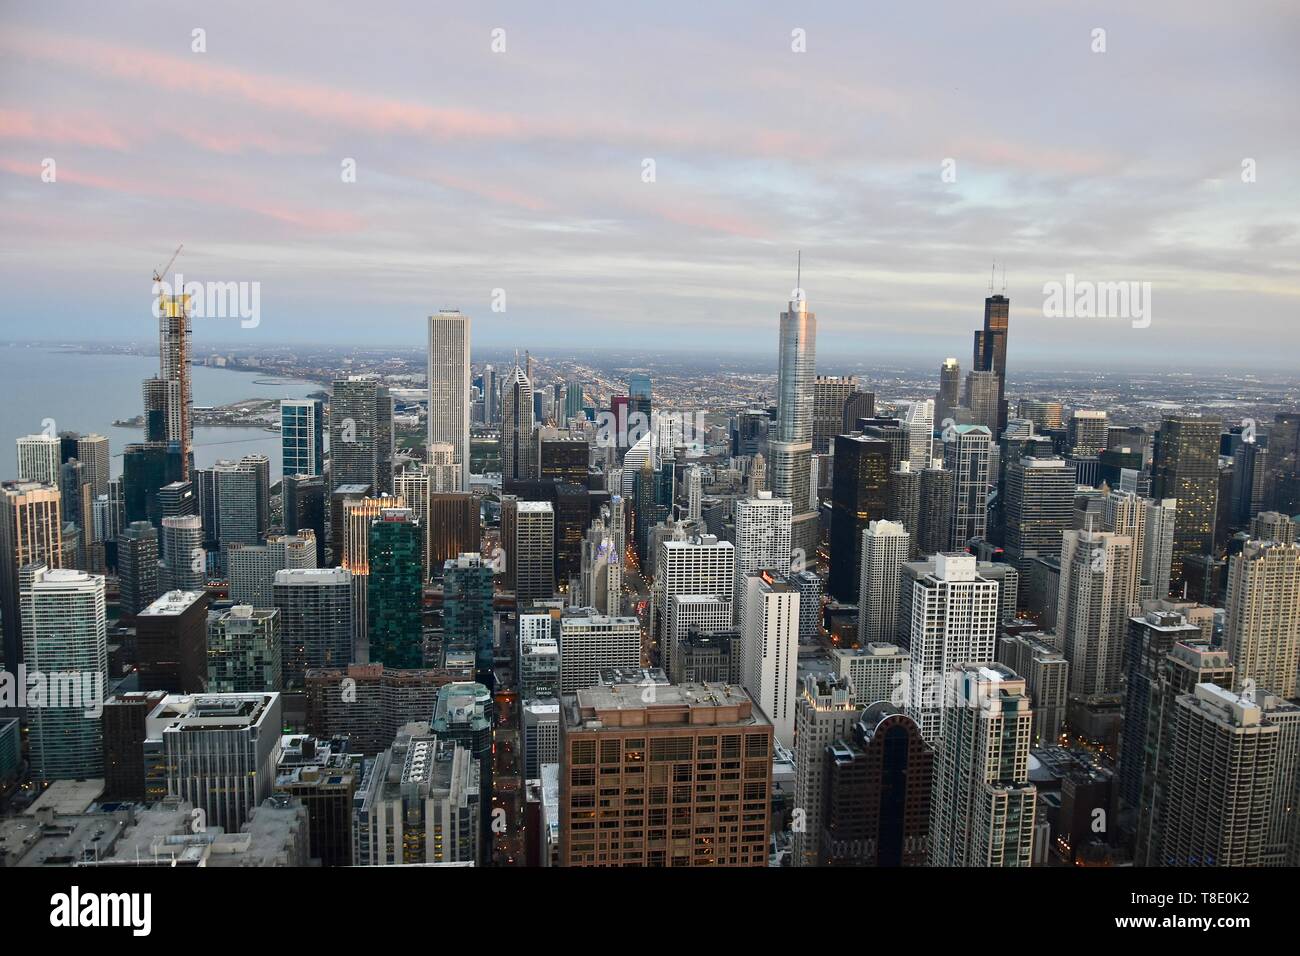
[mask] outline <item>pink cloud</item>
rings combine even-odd
[[[128,138],[108,125],[92,117],[84,115],[50,116],[37,116],[30,112],[0,108],[0,139],[11,139],[40,142],[52,145],[78,145],[121,151],[128,150]]]

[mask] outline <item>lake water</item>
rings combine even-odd
[[[142,414],[141,382],[159,371],[156,356],[82,353],[41,347],[0,344],[0,479],[17,477],[16,438],[43,431],[43,420],[54,419],[58,430],[101,434],[109,437],[113,476],[121,474],[121,453],[126,444],[143,441],[143,429],[113,427],[112,422]],[[245,372],[196,366],[192,368],[193,401],[196,406],[214,406],[250,398],[301,398],[323,389],[319,383],[276,378],[268,373]],[[206,467],[221,459],[236,459],[247,454],[266,454],[270,460],[272,481],[278,480],[281,472],[281,451],[278,434],[253,428],[196,428],[194,437],[196,465]]]

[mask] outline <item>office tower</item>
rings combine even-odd
[[[191,361],[189,295],[184,293],[158,296],[159,328],[159,379],[169,384],[167,415],[169,426],[168,440],[180,443],[180,454],[183,464],[180,479],[187,479],[193,463],[193,403],[190,365]]]
[[[848,731],[825,747],[821,823],[822,828],[818,866],[921,866],[927,864],[934,753],[924,741],[915,722],[899,708],[884,701],[870,705]]]
[[[490,690],[482,684],[473,682],[452,682],[439,688],[430,727],[439,739],[453,741],[466,749],[480,768],[480,791],[482,803],[480,810],[480,841],[487,860],[491,854],[490,825],[494,786],[492,759],[495,719],[494,701]]]
[[[215,550],[223,551],[231,544],[257,545],[264,541],[270,527],[269,478],[269,459],[262,455],[249,455],[236,462],[220,460],[210,468],[196,470],[198,503],[198,512],[203,521],[206,537]]]
[[[998,375],[989,371],[972,371],[967,374],[965,386],[964,405],[968,408],[972,423],[986,427],[991,434],[1002,434],[997,428],[999,412],[999,400],[998,391],[1001,381]]]
[[[990,431],[1000,436],[1006,427],[1007,411],[1005,396],[1006,362],[1009,309],[1009,299],[1004,295],[991,295],[985,299],[983,329],[975,331],[972,370],[993,373],[996,377],[996,389],[998,412],[996,427],[990,426]]]
[[[393,400],[387,386],[358,376],[334,382],[330,408],[330,483],[333,488],[349,484],[368,484],[375,494],[391,493],[394,455],[393,420]]]
[[[158,532],[149,521],[138,521],[132,523],[124,530],[117,543],[118,574],[120,585],[120,607],[123,615],[137,615],[162,594],[159,578],[158,545]]]
[[[687,502],[686,515],[688,520],[698,522],[702,521],[703,479],[703,470],[697,466],[692,466],[687,472],[686,482],[687,490]]]
[[[871,419],[875,417],[875,393],[867,391],[852,391],[844,404],[843,415],[840,429],[841,433],[854,431],[859,428],[858,421],[865,419]]]
[[[629,416],[636,414],[644,415],[646,423],[650,422],[653,410],[652,403],[652,386],[650,378],[642,373],[631,373],[628,379],[628,412]]]
[[[485,852],[480,823],[486,798],[479,764],[467,749],[453,740],[440,739],[425,721],[404,725],[390,747],[369,764],[354,799],[352,866],[387,866],[442,863],[482,865]]]
[[[208,669],[207,650],[207,594],[202,591],[175,591],[167,591],[138,613],[135,621],[138,686],[140,690],[185,694],[205,692]]]
[[[490,563],[484,561],[478,553],[462,553],[455,559],[445,561],[443,572],[443,592],[444,647],[470,648],[475,657],[476,679],[487,686],[493,686],[493,672],[494,656],[493,571]]]
[[[423,576],[421,571],[423,548],[420,525],[410,508],[387,508],[369,526],[367,600],[369,661],[396,668],[417,668],[423,666],[422,595]]]
[[[855,433],[835,436],[834,471],[831,512],[829,593],[840,602],[852,603],[857,600],[860,584],[862,535],[869,523],[885,517],[891,464],[891,450],[889,442]]]
[[[1267,483],[1269,488],[1268,505],[1271,509],[1290,515],[1300,512],[1300,412],[1278,412],[1268,430],[1268,436]]]
[[[179,391],[178,384],[155,376],[141,381],[141,391],[145,440],[150,443],[167,443],[175,440],[179,450]]]
[[[1053,430],[1061,430],[1064,426],[1062,402],[1051,400],[1021,399],[1018,404],[1019,417],[1032,421],[1036,433],[1046,433]]]
[[[353,834],[353,809],[355,794],[362,781],[363,766],[360,755],[350,752],[350,744],[346,736],[323,740],[304,734],[284,734],[281,739],[281,753],[276,769],[275,796],[301,801],[308,815],[310,855],[324,866],[347,866],[352,864]]]
[[[850,397],[858,389],[858,382],[855,376],[827,376],[817,375],[813,383],[813,421],[812,454],[829,454],[834,435],[853,428],[844,428],[844,408]]]
[[[351,526],[351,519],[354,509],[370,496],[370,486],[366,484],[337,485],[329,496],[329,518],[328,522],[331,566],[341,566],[347,558],[347,545],[350,532],[355,538],[355,530]]]
[[[743,613],[744,583],[748,574],[762,570],[775,570],[783,573],[791,567],[791,541],[792,503],[787,499],[774,497],[771,492],[760,492],[756,497],[737,499],[735,503],[735,581],[733,591],[734,614],[738,623]]]
[[[1159,864],[1165,866],[1229,867],[1277,865],[1285,860],[1285,835],[1277,839],[1287,817],[1286,805],[1293,805],[1300,709],[1267,695],[1259,703],[1251,695],[1239,695],[1211,683],[1202,683],[1178,698],[1175,709],[1176,727],[1169,756],[1169,791],[1162,827]]]
[[[319,476],[323,474],[323,403],[317,399],[288,399],[280,401],[282,462],[282,475]]]
[[[498,375],[493,365],[488,364],[484,366],[482,378],[484,409],[484,423],[490,426],[496,423],[500,417],[500,389]]]
[[[126,522],[147,520],[158,527],[163,515],[159,492],[165,486],[181,480],[185,471],[178,445],[174,443],[133,443],[126,446],[123,453],[122,487]]]
[[[283,690],[283,657],[279,610],[275,608],[259,608],[238,604],[226,611],[213,612],[207,620],[207,692],[212,693],[254,693]]]
[[[673,673],[668,676],[672,683],[719,683],[738,684],[742,682],[743,675],[741,671],[742,637],[738,630],[732,629],[710,632],[698,627],[690,627],[677,642],[673,656]]]
[[[1108,447],[1108,420],[1106,411],[1077,409],[1072,412],[1068,425],[1068,442],[1071,455],[1078,457],[1096,456]]]
[[[1243,528],[1247,527],[1254,515],[1265,509],[1269,500],[1268,469],[1269,448],[1256,442],[1242,441],[1233,453],[1232,481],[1230,506],[1231,518],[1234,527]]]
[[[1063,653],[1047,641],[1041,632],[1028,632],[1019,634],[1004,634],[998,641],[998,660],[1024,679],[1033,712],[1031,743],[1033,747],[1052,747],[1058,744],[1066,717],[1066,710],[1069,687],[1069,665]]]
[[[287,568],[314,568],[317,548],[309,531],[299,535],[277,535],[269,537],[265,545],[253,546],[233,545],[227,553],[227,567],[229,582],[229,597],[235,603],[264,608],[273,606],[273,587],[276,573]]]
[[[522,702],[523,772],[525,779],[540,777],[542,764],[559,763],[559,740],[560,704],[556,698],[526,699]]]
[[[731,593],[720,595],[677,594],[669,598],[669,616],[672,622],[672,631],[666,635],[667,650],[661,654],[661,659],[666,659],[670,666],[670,672],[676,671],[676,660],[677,650],[693,629],[715,635],[734,628],[733,600]],[[737,652],[743,654],[743,646]]]
[[[910,558],[914,559],[920,555],[918,532],[920,515],[921,471],[913,470],[910,462],[902,462],[890,472],[886,493],[886,519],[900,523],[910,535]]]
[[[900,579],[902,565],[908,560],[910,552],[910,536],[901,524],[885,520],[871,521],[862,536],[860,587],[858,601],[859,612],[858,643],[863,646],[873,643],[889,643],[898,632]]]
[[[103,802],[152,802],[147,796],[144,746],[147,735],[146,720],[150,712],[167,696],[164,692],[129,692],[115,694],[104,701],[102,719],[104,790],[101,798]]]
[[[516,365],[512,372],[502,382],[501,470],[503,479],[525,479],[535,476],[536,458],[534,442],[534,429],[533,386],[524,370]]]
[[[954,357],[949,357],[941,364],[939,378],[939,387],[934,400],[934,422],[942,428],[948,419],[952,417],[960,401],[961,374],[959,361]]]
[[[789,581],[800,591],[800,631],[799,636],[801,642],[812,642],[820,632],[824,584],[820,575],[813,571],[804,570],[790,574]]]
[[[1076,487],[1074,471],[1063,459],[1055,457],[1025,457],[1010,462],[1007,467],[1005,486],[1005,544],[1006,560],[1026,575],[1034,559],[1040,557],[1060,557],[1062,533],[1072,528],[1074,498]]]
[[[58,437],[44,434],[36,434],[16,438],[17,452],[18,481],[58,485],[59,481],[61,460],[60,453],[60,441]]]
[[[660,685],[649,701],[639,685],[617,684],[585,688],[561,700],[560,843],[563,866],[763,866],[768,859],[773,747],[771,723],[739,687],[717,684]],[[671,810],[652,789],[649,800],[643,792],[646,780],[695,780]],[[609,801],[608,827],[598,828],[590,813],[598,798]],[[597,775],[596,754],[616,754],[612,773]],[[721,778],[735,772],[743,787]],[[724,773],[705,769],[721,761]],[[735,820],[724,827],[719,820]]]
[[[774,736],[786,748],[793,748],[797,683],[799,616],[799,593],[786,576],[760,570],[745,577],[744,614],[740,629],[743,637],[743,685],[772,722]]]
[[[238,694],[168,695],[148,717],[149,740],[161,740],[167,775],[167,791],[203,810],[206,828],[221,826],[226,832],[239,832],[252,810],[269,796],[275,780],[275,768],[279,753],[282,703],[279,693]]]
[[[934,400],[927,399],[914,401],[908,406],[905,421],[909,442],[909,459],[911,468],[918,471],[931,466],[933,451],[934,412]]]
[[[405,724],[418,720],[428,720],[436,707],[438,690],[452,680],[446,671],[432,669],[392,670],[377,664],[354,664],[339,668],[309,669],[303,682],[306,705],[306,729],[317,737],[347,736],[350,751],[369,758],[381,753]]]
[[[906,701],[910,657],[907,651],[892,643],[876,642],[853,648],[833,648],[831,653],[836,675],[850,684],[854,702],[860,707],[883,701],[903,705]]]
[[[1029,867],[1033,845],[1037,790],[1028,780],[1032,711],[1024,680],[1003,665],[966,663],[956,667],[955,696],[941,741],[936,744],[929,844],[930,865],[969,867]]]
[[[442,310],[428,317],[428,361],[427,378],[429,389],[428,424],[428,443],[430,447],[439,443],[451,444],[454,450],[454,460],[460,474],[460,485],[445,491],[469,490],[470,458],[469,447],[471,322],[469,317],[455,310]]]
[[[1297,669],[1300,665],[1300,545],[1252,541],[1245,543],[1242,553],[1229,558],[1224,628],[1225,645],[1236,667],[1236,687],[1242,688],[1248,680],[1261,690],[1286,698],[1297,696]]]
[[[904,564],[900,588],[899,629],[900,644],[911,658],[910,678],[906,687],[906,708],[921,728],[927,741],[932,742],[944,735],[944,723],[950,708],[943,706],[943,688],[936,684],[946,679],[953,667],[963,664],[993,662],[999,614],[999,584],[981,575],[974,555],[938,553],[929,561]]]
[[[602,517],[594,520],[583,543],[580,573],[581,602],[602,614],[618,616],[622,613],[623,559],[615,544],[615,539],[605,520],[609,515],[609,508],[602,508]]]
[[[588,480],[590,453],[590,443],[583,439],[538,437],[539,477],[573,484],[586,488]]]
[[[1132,492],[1111,491],[1103,498],[1102,529],[1133,538],[1132,591],[1134,601],[1154,598],[1163,599],[1168,593],[1177,502],[1171,499],[1161,501],[1139,497]]]
[[[525,700],[556,697],[559,693],[560,681],[559,640],[552,634],[551,615],[532,615],[544,621],[545,629],[544,633],[524,634],[524,618],[530,615],[520,615],[520,636],[518,656],[518,678],[520,699]]]
[[[559,632],[560,694],[571,694],[598,682],[600,670],[607,667],[640,667],[642,663],[641,630],[639,621],[635,616],[611,617],[597,614],[588,609],[576,609],[561,616]]]
[[[1137,604],[1132,591],[1131,563],[1133,559],[1133,543],[1131,538],[1106,532],[1086,530],[1064,532],[1055,626],[1060,648],[1070,663],[1071,693],[1086,697],[1117,693],[1121,687],[1121,668],[1130,610]]]
[[[942,468],[925,468],[920,474],[918,493],[918,506],[916,540],[916,551],[919,556],[929,556],[948,549],[952,533],[952,512],[954,500],[954,474]]]
[[[1183,568],[1184,558],[1213,552],[1218,490],[1218,450],[1221,422],[1217,419],[1182,416],[1165,416],[1156,438],[1153,463],[1153,496],[1160,499],[1173,498],[1178,501],[1171,573],[1172,587],[1180,589],[1185,579]]]
[[[776,425],[769,442],[769,463],[771,470],[771,487],[776,497],[790,499],[793,505],[792,548],[807,555],[815,554],[818,536],[816,512],[809,505],[812,492],[811,475],[811,459],[813,444],[816,319],[800,293],[797,299],[790,301],[788,311],[781,313],[779,333],[779,358]]]
[[[164,557],[160,584],[164,590],[194,591],[203,589],[206,583],[206,566],[207,554],[203,544],[203,530],[201,520],[196,514],[162,518],[161,540]]]
[[[576,379],[571,378],[564,383],[564,400],[563,404],[564,412],[560,424],[564,425],[576,419],[580,420],[584,419],[583,408],[583,400],[584,396],[582,383]]]
[[[54,570],[62,566],[62,523],[60,494],[56,486],[26,481],[0,481],[0,621],[4,629],[4,655],[6,669],[15,674],[22,659],[21,603],[19,593],[19,570],[27,564],[44,564]]]
[[[731,542],[723,541],[712,535],[698,535],[691,538],[676,538],[661,542],[652,593],[650,638],[659,649],[659,665],[671,672],[673,643],[678,633],[675,620],[676,606],[672,600],[675,596],[731,597],[735,583],[735,549]]]
[[[555,512],[551,503],[542,501],[518,501],[515,511],[515,532],[513,544],[516,600],[520,603],[549,600],[556,592],[554,554]]]
[[[346,499],[343,503],[342,567],[352,572],[354,632],[358,656],[368,654],[369,642],[367,634],[369,619],[367,608],[368,597],[370,525],[387,509],[407,507],[405,500],[399,497],[382,496],[375,498]]]
[[[52,569],[43,563],[27,563],[19,571],[19,594],[22,611],[23,662],[27,675],[45,675],[46,688],[43,705],[35,697],[40,685],[23,687],[27,695],[25,718],[31,774],[36,781],[98,777],[104,773],[101,717],[108,673],[104,577],[73,570]]]
[[[808,674],[801,683],[795,706],[795,780],[792,860],[795,866],[818,866],[823,835],[823,804],[827,747],[835,740],[847,734],[862,714],[863,707],[855,703],[849,682],[842,677]]]
[[[273,605],[280,613],[280,635],[283,658],[282,676],[285,688],[301,688],[307,668],[341,668],[354,660],[353,574],[344,568],[310,569],[287,569],[276,572],[273,587]]]
[[[291,535],[309,531],[313,533],[316,546],[316,567],[326,567],[325,545],[326,541],[326,479],[320,475],[296,475],[286,472],[281,484],[284,531]]]
[[[1253,539],[1265,541],[1271,541],[1281,544],[1291,544],[1297,542],[1297,523],[1287,516],[1276,511],[1266,511],[1259,513],[1252,518],[1250,525],[1249,536]]]
[[[425,530],[425,541],[427,553],[427,565],[432,570],[441,569],[445,563],[463,553],[478,551],[482,537],[479,499],[467,492],[446,492],[442,493],[430,493],[428,500],[428,518]]]
[[[947,549],[955,551],[965,550],[971,538],[985,538],[987,525],[987,499],[990,483],[991,434],[988,428],[977,425],[959,425],[952,430],[951,440],[944,443],[944,469],[952,474],[952,492],[951,523]]]

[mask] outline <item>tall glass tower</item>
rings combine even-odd
[[[771,487],[777,497],[790,499],[792,503],[791,547],[806,556],[815,555],[818,537],[817,514],[812,504],[811,465],[813,432],[816,322],[815,314],[809,311],[801,288],[796,288],[787,312],[781,313],[779,331],[779,358],[776,425],[770,441]]]

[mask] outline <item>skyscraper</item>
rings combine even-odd
[[[1025,576],[1036,557],[1060,557],[1062,533],[1072,528],[1074,495],[1076,490],[1075,470],[1063,458],[1025,457],[1010,462],[1006,468],[1005,533],[1006,559]]]
[[[862,713],[862,707],[855,704],[852,687],[847,679],[808,674],[800,686],[795,708],[795,764],[796,772],[794,800],[799,826],[793,826],[793,861],[795,866],[816,866],[821,854],[825,772],[828,756],[827,749],[835,740],[848,734]]]
[[[422,543],[420,526],[412,511],[405,508],[383,509],[369,527],[368,563],[369,567],[367,600],[369,661],[394,668],[420,668],[424,663],[422,619]]]
[[[932,466],[935,409],[933,400],[927,399],[913,401],[908,407],[905,419],[905,426],[908,432],[909,446],[908,458],[912,469],[917,471]]]
[[[761,570],[745,577],[744,617],[740,627],[743,643],[743,684],[772,722],[774,736],[786,749],[794,746],[795,702],[798,675],[799,591],[785,576]]]
[[[314,569],[286,569],[276,573],[273,588],[273,601],[280,614],[280,632],[284,664],[282,674],[285,688],[302,687],[307,668],[343,668],[354,660],[354,638],[353,585],[351,572],[341,568]]]
[[[679,595],[730,598],[735,586],[735,548],[731,542],[723,541],[712,535],[698,535],[688,539],[684,536],[661,542],[656,563],[656,575],[653,583],[650,637],[659,648],[659,664],[666,672],[670,672],[674,641],[678,633],[675,619],[676,607],[672,599]]]
[[[514,539],[513,544],[516,600],[520,603],[550,600],[556,591],[554,551],[555,547],[555,512],[551,503],[544,501],[519,501],[516,506]]]
[[[49,695],[43,705],[35,705],[30,687],[23,689],[29,694],[26,718],[32,775],[38,781],[97,777],[103,774],[101,715],[108,673],[104,577],[78,571],[50,568],[43,563],[30,563],[21,568],[19,585],[22,605],[23,659],[28,675],[46,675]]]
[[[641,632],[639,620],[633,616],[611,617],[597,614],[589,609],[573,609],[561,616],[559,631],[560,693],[571,694],[597,683],[602,669],[610,667],[640,668],[642,661]]]
[[[829,593],[838,600],[849,603],[857,600],[860,587],[862,534],[871,522],[886,517],[892,451],[889,442],[854,433],[835,436],[834,473],[832,487]]]
[[[172,386],[167,394],[169,405],[166,415],[169,426],[167,441],[179,442],[180,466],[179,480],[188,479],[193,462],[193,403],[190,364],[191,356],[190,338],[192,333],[189,311],[189,296],[185,294],[159,296],[158,308],[160,324],[159,331],[160,379]]]
[[[934,422],[941,427],[952,417],[960,401],[961,372],[958,360],[954,356],[945,359],[940,368],[939,387],[934,400]]]
[[[783,573],[790,568],[790,555],[792,504],[788,499],[776,498],[769,492],[759,492],[756,497],[738,499],[735,504],[735,579],[733,605],[737,624],[742,618],[746,575],[763,570],[770,570]]]
[[[817,514],[811,507],[811,461],[813,441],[816,316],[810,311],[800,288],[780,318],[776,425],[769,442],[772,491],[777,497],[789,499],[793,506],[792,529],[792,549],[805,555],[815,555],[818,537]]]
[[[952,531],[952,512],[954,501],[954,481],[952,472],[942,468],[926,468],[921,472],[919,481],[916,544],[916,553],[923,558],[949,549]]]
[[[1060,647],[1070,664],[1071,693],[1085,697],[1117,693],[1121,689],[1122,663],[1130,611],[1133,604],[1131,565],[1134,556],[1132,538],[1106,532],[1070,530],[1064,533],[1060,562],[1060,582],[1057,601],[1056,630]]]
[[[885,520],[871,521],[862,537],[858,640],[860,645],[892,642],[898,633],[899,617],[899,594],[902,565],[909,559],[910,536],[901,524]]]
[[[1300,666],[1300,545],[1253,541],[1246,542],[1242,553],[1229,558],[1224,630],[1225,644],[1237,669],[1237,688],[1243,687],[1246,680],[1252,681],[1260,689],[1288,699],[1297,695],[1297,671]]]
[[[1108,447],[1108,417],[1104,410],[1075,409],[1072,413],[1068,426],[1068,439],[1071,455],[1078,457],[1094,457]]]
[[[159,547],[158,532],[152,524],[146,521],[132,522],[124,531],[117,541],[118,572],[120,587],[120,607],[123,615],[135,615],[141,612],[162,593],[159,577],[158,553]]]
[[[813,435],[812,453],[818,455],[829,454],[834,436],[848,429],[844,427],[844,410],[849,398],[857,391],[858,383],[856,376],[825,376],[819,375],[814,378]]]
[[[236,605],[227,611],[214,613],[208,620],[207,633],[208,668],[207,673],[207,691],[213,693],[253,693],[283,690],[283,658],[279,610],[275,608],[254,608],[248,605]]]
[[[205,691],[208,671],[207,648],[207,595],[202,591],[167,591],[139,612],[135,620],[138,681],[139,689],[145,691],[164,691],[170,693],[200,693]]]
[[[995,294],[985,298],[983,328],[974,332],[974,342],[972,371],[996,373],[997,379],[997,427],[990,430],[1000,436],[1006,427],[1007,411],[1005,396],[1007,342],[1009,320],[1009,300],[1005,295]]]
[[[455,559],[446,559],[443,569],[443,588],[444,647],[470,648],[476,657],[476,681],[493,687],[493,663],[494,659],[493,572],[490,563],[485,562],[477,552],[459,554]]]
[[[55,435],[35,434],[16,438],[17,454],[18,480],[55,485],[59,484],[61,459],[60,454],[60,440]]]
[[[536,475],[537,469],[534,441],[534,417],[533,386],[524,370],[517,365],[501,383],[502,412],[501,449],[501,463],[503,479],[526,479]]]
[[[1170,586],[1179,590],[1184,582],[1183,561],[1187,557],[1212,553],[1214,546],[1214,533],[1218,496],[1218,451],[1221,422],[1215,419],[1173,415],[1164,417],[1156,440],[1153,463],[1153,497],[1177,499]]]
[[[931,865],[957,867],[1027,867],[1031,862],[1038,788],[1028,781],[1032,712],[1024,680],[1001,664],[968,664],[955,668],[955,699],[935,757],[929,848]]]
[[[386,386],[363,377],[334,381],[330,409],[330,480],[332,488],[350,484],[367,484],[377,494],[392,493],[394,443],[393,438],[393,400]]]
[[[990,484],[991,433],[988,428],[976,425],[960,425],[953,429],[949,440],[944,442],[944,469],[953,475],[951,526],[948,548],[954,551],[965,550],[970,539],[987,537],[987,501]]]
[[[323,474],[323,403],[317,399],[287,399],[280,402],[281,418],[282,473],[286,476],[297,475],[318,476]]]
[[[15,674],[23,658],[23,637],[19,577],[20,569],[29,564],[43,564],[52,569],[62,568],[62,540],[61,497],[57,486],[27,481],[5,481],[0,484],[0,610],[4,631],[4,655],[6,669]]]
[[[429,389],[428,424],[428,443],[430,447],[440,443],[451,445],[460,480],[458,487],[439,490],[456,491],[469,489],[470,379],[471,324],[469,317],[455,310],[444,310],[428,317],[428,366],[427,377]]]
[[[162,519],[161,541],[164,558],[161,584],[164,590],[175,590],[190,591],[201,590],[206,584],[206,564],[207,554],[204,548],[203,530],[201,520],[197,515],[168,516]]]

